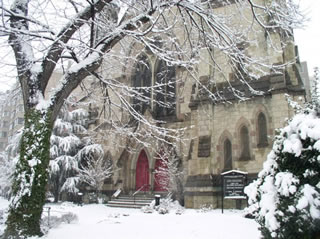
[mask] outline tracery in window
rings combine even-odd
[[[138,112],[143,114],[148,107],[150,107],[151,97],[151,91],[152,75],[151,66],[146,56],[145,56],[140,57],[140,58],[135,66],[134,73],[132,79],[132,85],[134,88],[135,94],[132,100],[132,105],[134,109]]]

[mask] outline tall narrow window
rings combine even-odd
[[[267,124],[265,115],[261,112],[258,116],[258,122],[257,120],[258,126],[258,147],[263,147],[268,146],[267,129]]]
[[[132,101],[133,105],[133,108],[138,112],[143,114],[148,107],[150,106],[151,98],[151,89],[152,73],[150,64],[148,61],[146,56],[141,56],[135,67],[134,73],[132,79],[132,85],[134,88],[134,96]]]
[[[249,134],[248,128],[246,126],[242,126],[240,130],[240,148],[241,152],[240,156],[240,160],[250,160],[250,157]]]
[[[227,171],[232,169],[232,145],[229,139],[226,139],[224,142],[224,171]]]
[[[154,88],[155,93],[156,97],[156,102],[155,111],[156,117],[162,117],[171,116],[175,115],[176,109],[176,97],[175,74],[175,68],[172,66],[168,66],[167,63],[162,60],[159,60],[156,65],[155,72],[156,84]]]

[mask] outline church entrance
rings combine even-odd
[[[139,155],[136,167],[136,190],[147,191],[149,191],[149,165],[148,158],[144,150],[142,150]]]

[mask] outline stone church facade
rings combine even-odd
[[[225,69],[233,88],[241,91],[247,100],[239,100],[229,88],[220,75],[213,70],[205,61],[198,63],[198,82],[191,81],[186,68],[169,66],[154,56],[146,49],[133,46],[135,53],[139,52],[140,61],[125,66],[126,75],[121,72],[115,73],[112,77],[134,87],[150,86],[160,80],[157,73],[166,68],[168,74],[166,78],[169,82],[161,82],[168,84],[172,78],[174,83],[164,89],[167,94],[159,96],[154,92],[148,92],[151,101],[142,103],[133,97],[129,100],[135,109],[143,114],[148,119],[163,120],[161,126],[171,129],[185,128],[182,142],[177,145],[176,152],[181,161],[181,167],[184,173],[183,182],[183,189],[184,203],[187,208],[198,208],[204,205],[210,205],[215,208],[221,207],[221,173],[234,169],[247,172],[249,180],[254,179],[262,168],[267,156],[271,149],[276,129],[283,127],[287,119],[293,116],[293,111],[286,100],[287,95],[299,102],[305,101],[305,92],[299,71],[299,63],[295,58],[297,53],[293,43],[288,43],[282,52],[275,52],[268,44],[262,33],[259,37],[259,45],[247,47],[247,53],[270,57],[269,64],[281,64],[293,60],[294,64],[286,66],[282,73],[275,73],[271,71],[266,75],[251,83],[252,88],[265,92],[262,96],[251,93],[248,88],[239,83],[230,69]],[[114,136],[102,138],[101,142],[104,146],[106,154],[112,158],[116,170],[112,178],[104,183],[104,193],[110,196],[116,189],[121,189],[123,194],[131,194],[139,189],[143,191],[154,192],[162,190],[157,183],[156,169],[159,165],[159,160],[156,143],[149,147],[136,141],[132,142],[129,138]],[[108,132],[108,125],[101,126],[101,119],[96,112],[102,109],[100,105],[91,108],[92,116],[97,118],[90,128],[95,128],[100,124],[98,132]],[[211,94],[218,93],[224,96],[224,101],[213,100],[203,87],[210,90]],[[154,103],[160,96],[162,101],[171,103],[172,109]],[[281,45],[279,33],[272,33],[276,43]],[[228,206],[233,207],[238,206],[236,202],[230,200]],[[208,82],[213,79],[217,84],[212,88]],[[201,55],[204,59],[209,58],[204,51]],[[143,133],[143,127],[138,129]]]

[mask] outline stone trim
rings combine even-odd
[[[207,175],[198,175],[188,176],[185,187],[208,187],[213,186],[212,179],[210,174],[205,174]]]
[[[293,86],[285,83],[285,76],[282,74],[273,74],[264,76],[257,80],[250,81],[251,87],[256,90],[265,92],[265,95],[256,95],[249,91],[248,87],[240,82],[231,82],[232,87],[239,91],[243,93],[243,96],[248,98],[265,97],[272,96],[272,94],[285,93],[283,92],[289,93],[295,95],[305,95],[305,90],[302,85]],[[223,103],[226,101],[238,101],[238,99],[230,89],[229,90],[230,86],[228,82],[224,82],[216,85],[214,89],[211,90],[213,94],[218,93],[223,96],[223,99],[214,101],[214,100],[209,99],[208,95],[198,95],[192,98],[189,104],[189,108],[196,111],[200,103],[203,104],[207,103],[210,104],[218,104]]]
[[[198,188],[213,187],[211,188],[217,187],[221,187],[221,175],[219,174],[207,174],[203,175],[198,175],[188,176],[185,186],[187,188]],[[253,181],[253,180],[257,178],[258,173],[248,173],[247,178],[248,183]]]
[[[199,191],[195,192],[185,192],[184,194],[186,197],[191,196],[221,196],[221,191],[216,191],[206,192],[202,192]]]

